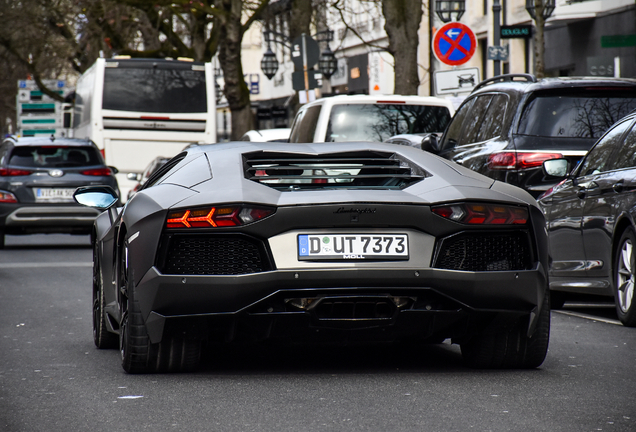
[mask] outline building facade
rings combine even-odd
[[[636,77],[636,0],[556,0],[556,7],[546,22],[544,60],[546,76],[607,76]],[[468,26],[475,34],[476,44],[472,59],[459,66],[450,66],[438,60],[432,47],[436,31],[444,24],[435,13],[435,0],[424,2],[424,12],[419,30],[418,60],[420,73],[418,95],[450,98],[457,105],[468,95],[471,86],[461,87],[456,94],[438,94],[435,81],[440,72],[465,69],[478,70],[477,81],[492,77],[495,70],[495,61],[489,59],[489,47],[494,47],[495,27],[493,8],[495,1],[501,8],[499,25],[500,45],[508,57],[499,63],[500,73],[534,73],[534,22],[526,9],[526,0],[467,0],[464,13],[458,22]],[[343,10],[327,9],[322,12],[328,29],[333,30],[334,38],[329,44],[337,59],[337,70],[329,79],[322,80],[322,84],[312,97],[319,97],[337,94],[393,94],[394,69],[393,58],[384,49],[388,44],[380,2],[365,2],[350,0],[343,2]],[[255,128],[262,129],[289,126],[294,114],[292,79],[293,66],[289,44],[269,43],[279,62],[278,72],[269,80],[263,73],[260,63],[264,53],[268,47],[263,37],[264,25],[256,23],[244,37],[242,50],[245,79],[251,92],[251,98],[256,120]],[[229,137],[229,111],[222,97],[219,101],[218,137]],[[286,28],[282,25],[274,30],[284,33]],[[323,41],[319,49],[326,48]]]

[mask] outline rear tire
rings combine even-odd
[[[104,310],[104,302],[103,281],[99,259],[97,243],[95,241],[93,248],[93,332],[94,342],[97,347],[101,349],[106,349],[117,348],[118,344],[118,339],[117,335],[108,331],[106,327],[106,316]]]
[[[541,365],[545,359],[549,343],[550,327],[550,298],[549,291],[546,291],[542,307],[538,317],[537,325],[530,338],[527,334],[529,317],[521,319],[510,327],[500,331],[483,333],[475,336],[468,341],[460,345],[463,359],[466,365],[475,368],[505,368],[528,369],[535,368]]]
[[[5,233],[3,229],[0,229],[0,249],[4,249],[5,243]]]
[[[553,310],[562,309],[565,303],[567,298],[567,294],[565,292],[561,291],[551,291],[550,294],[550,306],[551,310]]]
[[[636,306],[635,302],[636,262],[636,234],[632,228],[628,227],[623,233],[619,241],[615,256],[614,269],[613,288],[617,314],[620,321],[627,327],[636,327]]]
[[[138,302],[135,298],[135,292],[134,283],[128,279],[127,260],[127,249],[125,245],[122,253],[120,277],[127,279],[119,282],[119,286],[126,286],[125,310],[122,315],[120,331],[120,349],[123,369],[128,373],[135,374],[162,372],[186,372],[194,370],[199,365],[201,354],[201,343],[199,338],[188,338],[186,334],[164,335],[161,343],[151,344]]]

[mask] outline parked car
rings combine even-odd
[[[543,161],[555,158],[566,158],[572,166],[579,162],[600,136],[613,124],[636,108],[636,80],[603,77],[561,78],[547,78],[539,80],[528,74],[499,75],[482,81],[460,106],[441,139],[431,136],[418,141],[422,148],[490,177],[522,187],[537,197],[554,185],[554,179],[545,178],[542,168]]]
[[[422,133],[443,132],[450,120],[454,112],[453,104],[446,99],[434,97],[400,96],[342,95],[320,99],[302,106],[298,112],[292,124],[289,142],[298,143],[369,141],[382,142],[394,135],[406,133]]]
[[[289,128],[275,128],[273,129],[250,130],[244,134],[240,141],[263,142],[287,142],[289,138],[291,129]]]
[[[107,210],[95,222],[93,297],[94,341],[98,348],[121,347],[123,369],[130,373],[194,369],[199,361],[203,341],[219,350],[225,342],[282,339],[303,343],[408,340],[412,343],[440,342],[447,338],[460,345],[466,364],[476,367],[537,368],[544,360],[549,340],[550,317],[547,281],[548,256],[544,217],[534,199],[522,189],[490,179],[415,148],[378,143],[304,144],[237,142],[195,147],[176,156],[151,177],[123,209],[116,208],[117,195],[103,186],[82,188],[74,194],[77,202]],[[316,170],[337,171],[342,167],[356,167],[356,173],[343,176],[315,175]],[[305,175],[310,182],[296,182]]]
[[[393,136],[383,142],[394,144],[410,146],[418,149],[427,151],[427,143],[431,141],[430,133],[423,133],[419,134],[401,134]],[[437,140],[442,137],[442,133],[437,133],[434,139]]]
[[[555,159],[544,162],[546,175],[562,181],[538,200],[546,216],[550,242],[550,253],[552,260],[550,268],[550,287],[556,307],[562,306],[568,293],[594,294],[614,297],[618,317],[625,326],[636,327],[636,298],[634,292],[636,270],[636,114],[632,114],[619,121],[606,133],[590,151],[578,167],[568,174],[570,162],[566,159]]]
[[[118,171],[114,168],[106,166],[99,151],[93,142],[83,139],[36,137],[23,138],[6,137],[0,146],[0,248],[4,247],[5,234],[58,233],[85,234],[90,233],[95,217],[99,214],[97,210],[80,206],[73,200],[73,193],[79,186],[96,185],[107,185],[114,189],[118,197],[118,185],[114,175]]]
[[[142,173],[128,173],[127,176],[129,180],[137,181],[137,183],[128,193],[127,199],[130,199],[145,183],[150,177],[155,172],[165,164],[170,158],[159,156],[150,162],[150,164],[146,167]]]

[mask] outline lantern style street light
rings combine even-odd
[[[556,6],[556,0],[542,0],[543,7],[542,14],[543,19],[546,20],[551,16]],[[535,0],[526,0],[526,9],[534,21],[536,19],[536,9]]]
[[[270,79],[275,75],[279,67],[279,63],[271,49],[270,41],[273,41],[291,49],[289,43],[292,43],[286,35],[269,30],[263,32],[267,45],[267,49],[261,61],[261,69],[267,78]],[[327,80],[335,73],[337,67],[337,60],[334,54],[330,49],[329,44],[333,39],[333,30],[324,30],[313,35],[317,42],[326,42],[326,47],[322,52],[318,60],[318,69]]]
[[[442,22],[446,23],[453,21],[458,21],[465,12],[465,0],[435,0],[435,11]]]
[[[328,46],[322,52],[318,62],[318,67],[324,77],[328,79],[334,74],[337,68],[337,61],[334,54]]]
[[[275,55],[272,51],[268,43],[268,47],[266,51],[263,55],[261,62],[261,69],[267,78],[271,80],[276,73],[279,67],[279,63]]]

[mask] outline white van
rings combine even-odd
[[[289,142],[296,143],[361,141],[382,142],[395,135],[403,134],[440,133],[444,131],[454,112],[453,104],[446,99],[435,97],[387,95],[378,96],[362,95],[340,95],[320,99],[307,104],[300,108],[292,124]]]

